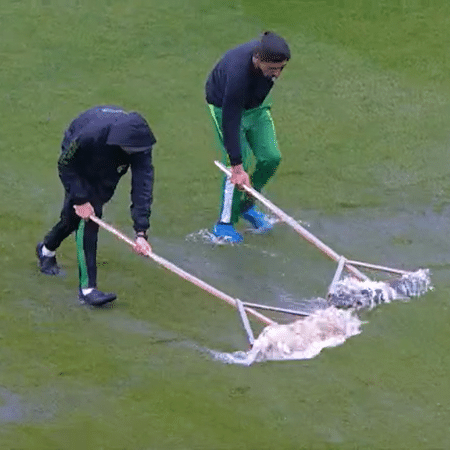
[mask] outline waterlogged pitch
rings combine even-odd
[[[0,212],[0,449],[309,449],[392,448],[425,449],[450,447],[448,396],[450,333],[448,315],[450,251],[449,199],[450,73],[448,54],[450,5],[444,1],[261,1],[171,0],[164,2],[137,0],[5,0],[0,3],[0,99],[1,117]],[[246,233],[243,246],[206,245],[201,241],[218,217],[220,176],[213,162],[217,157],[212,126],[204,101],[203,86],[208,72],[223,52],[269,28],[279,32],[291,44],[292,58],[273,90],[273,114],[283,158],[278,172],[266,191],[268,197],[340,254],[352,259],[407,270],[430,269],[434,290],[407,302],[395,301],[358,314],[362,332],[308,360],[273,361],[250,366],[225,364],[212,358],[212,351],[229,354],[249,349],[236,310],[129,250],[128,246],[102,231],[99,242],[99,287],[119,294],[113,309],[91,310],[78,305],[75,242],[65,241],[57,256],[67,275],[48,279],[38,272],[34,251],[37,242],[58,217],[63,193],[55,168],[64,127],[80,112],[96,104],[115,104],[141,112],[149,121],[159,142],[154,151],[155,187],[150,241],[156,253],[240,300],[290,308],[325,295],[337,266],[279,222],[267,237]],[[103,219],[132,236],[129,208],[129,178],[123,180]],[[252,320],[256,337],[264,328]]]

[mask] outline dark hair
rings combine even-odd
[[[288,45],[286,41],[280,36],[270,31],[265,31],[262,35],[259,43],[255,49],[254,54],[259,56],[260,60],[267,62],[281,62],[289,60],[291,56],[290,50]]]

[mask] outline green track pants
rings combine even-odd
[[[278,145],[273,121],[270,112],[270,107],[264,105],[260,107],[244,111],[241,122],[240,135],[241,152],[244,170],[248,172],[254,167],[250,177],[251,183],[255,190],[260,192],[274,174],[281,160],[281,155]],[[224,177],[222,189],[222,198],[219,222],[235,224],[239,219],[239,215],[253,205],[253,200],[237,188]],[[223,145],[222,118],[222,109],[209,104],[209,109],[212,116],[222,155],[222,162],[229,165],[228,155]]]

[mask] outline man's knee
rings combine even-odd
[[[69,206],[67,208],[63,208],[60,215],[60,224],[63,230],[69,234],[77,229],[80,221],[80,218],[75,212],[74,208]]]
[[[271,158],[271,163],[275,169],[278,167],[281,162],[281,155],[276,155]]]
[[[281,155],[272,155],[272,156],[264,158],[264,159],[259,161],[258,163],[264,168],[264,170],[271,174],[275,173],[275,172],[279,165],[281,161]]]

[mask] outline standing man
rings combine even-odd
[[[283,38],[272,32],[265,32],[259,40],[253,40],[226,52],[210,73],[206,83],[206,98],[221,146],[224,162],[231,164],[231,177],[224,180],[220,216],[212,231],[216,237],[234,243],[243,241],[243,236],[235,230],[234,226],[241,217],[248,221],[257,233],[265,233],[273,227],[266,215],[256,209],[253,200],[242,192],[242,185],[251,186],[259,192],[274,174],[281,160],[281,156],[270,111],[270,104],[266,99],[275,81],[291,57],[289,46]],[[250,178],[248,172],[252,159],[252,153],[257,162]]]
[[[37,246],[36,250],[40,272],[49,275],[58,275],[61,271],[57,264],[55,252],[65,238],[75,231],[79,274],[79,298],[82,303],[98,306],[115,300],[116,295],[112,293],[105,293],[97,289],[97,271],[96,262],[98,225],[89,219],[92,214],[101,217],[104,204],[110,200],[121,177],[131,168],[131,216],[134,224],[135,238],[134,250],[138,253],[146,256],[152,250],[147,240],[153,184],[152,148],[156,140],[146,120],[137,112],[127,112],[120,108],[112,106],[98,106],[84,112],[73,121],[65,132],[61,146],[62,150],[58,162],[59,177],[65,189],[65,197],[59,221]]]

